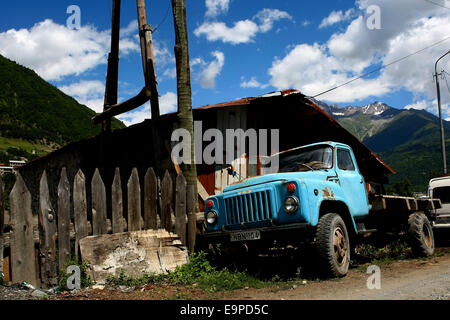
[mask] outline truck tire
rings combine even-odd
[[[350,242],[346,226],[342,218],[337,213],[328,213],[320,218],[316,232],[316,252],[324,275],[334,277],[343,277],[347,274],[350,262]]]
[[[408,241],[414,254],[414,255],[423,257],[424,256],[430,256],[434,254],[435,246],[435,242],[432,227],[426,215],[419,213],[414,213],[409,216],[408,221]]]

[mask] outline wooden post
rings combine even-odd
[[[86,187],[86,182],[85,177],[83,173],[80,168],[77,173],[74,180],[73,192],[74,212],[75,243],[75,255],[78,259],[79,255],[79,241],[84,238],[88,236],[87,215],[87,210]]]
[[[169,232],[172,232],[172,220],[171,216],[172,212],[172,208],[171,205],[173,197],[173,186],[172,179],[168,171],[166,170],[162,183],[161,190],[162,203],[161,214],[161,223],[164,229]]]
[[[197,198],[195,193],[195,189],[193,185],[187,185],[187,206],[186,210],[187,210],[188,221],[187,242],[189,253],[193,253],[194,252],[196,237],[197,228],[196,225],[197,221],[196,210],[196,206]]]
[[[191,83],[188,40],[188,35],[186,13],[185,0],[172,0],[172,4],[175,32],[175,46],[174,50],[176,59],[177,77],[178,117],[178,123],[179,127],[187,130],[191,136],[191,163],[182,163],[182,169],[188,184],[193,185],[197,193],[197,171],[195,161],[194,126],[192,108],[192,98]],[[196,207],[198,206],[196,201]]]
[[[35,253],[33,231],[33,220],[31,208],[31,195],[27,188],[23,179],[19,173],[17,176],[17,180],[10,194],[11,208],[11,216],[13,229],[11,241],[12,275],[12,281],[15,283],[26,281],[35,286],[37,286],[36,268],[35,261]]]
[[[71,259],[70,238],[70,186],[67,174],[66,168],[62,168],[60,181],[58,187],[58,239],[59,267],[64,268],[67,262]]]
[[[150,25],[148,25],[147,20],[146,9],[145,4],[145,0],[137,0],[138,16],[139,29],[141,48],[143,68],[144,71],[146,87],[150,89],[151,93],[150,101],[151,100],[152,119],[156,119],[160,116],[159,103],[159,97],[157,87],[153,46],[152,30]]]
[[[111,50],[108,57],[108,64],[106,84],[105,88],[104,107],[104,111],[108,110],[111,106],[117,104],[118,88],[119,55],[120,33],[120,24],[121,0],[113,0],[112,15]],[[111,130],[111,119],[108,119],[103,122],[103,131],[108,132]]]
[[[184,177],[182,172],[179,173],[176,179],[176,187],[175,222],[175,232],[180,238],[184,246],[187,243],[186,238],[186,181]]]
[[[121,233],[124,231],[123,220],[123,198],[121,182],[120,173],[120,168],[115,168],[115,174],[112,186],[112,233]]]
[[[4,212],[5,208],[4,203],[4,187],[2,179],[0,174],[0,273],[4,275],[3,264],[3,240],[4,220]]]
[[[133,168],[127,187],[128,191],[128,231],[137,231],[141,230],[141,202],[140,189],[139,178],[137,168]]]
[[[106,192],[105,187],[99,172],[98,167],[95,171],[91,184],[92,194],[92,219],[93,235],[107,234],[106,199]]]
[[[40,198],[39,202],[40,204],[39,217],[40,239],[41,267],[41,275],[42,285],[45,287],[53,287],[57,282],[57,261],[56,254],[57,250],[56,243],[56,231],[57,227],[56,222],[56,215],[50,202],[49,190],[48,185],[46,172],[44,169],[40,182]]]
[[[153,168],[149,168],[146,173],[144,181],[144,229],[150,229],[157,230],[157,201],[158,197],[157,180],[155,173]]]

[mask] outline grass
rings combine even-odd
[[[30,153],[34,150],[35,150],[38,155],[42,156],[52,151],[52,148],[47,145],[42,144],[34,143],[20,139],[7,138],[3,137],[0,136],[0,150],[7,150],[7,149],[12,147],[16,148],[20,148]]]
[[[77,260],[74,258],[66,263],[64,268],[61,268],[58,275],[58,287],[59,285],[61,291],[68,291],[69,289],[67,286],[67,281],[69,277],[73,275],[72,273],[67,273],[67,267],[70,266],[74,265],[79,267],[81,272],[81,278],[80,280],[81,288],[85,288],[89,287],[93,284],[88,274],[88,269],[89,263],[87,262],[81,262]]]
[[[231,291],[247,287],[258,288],[262,288],[272,284],[272,281],[263,281],[245,272],[233,270],[226,268],[218,268],[211,265],[207,258],[207,253],[202,252],[191,254],[189,263],[178,267],[174,271],[167,274],[158,275],[154,274],[145,274],[138,278],[127,276],[122,270],[119,276],[112,276],[107,279],[108,286],[127,286],[131,287],[152,284],[165,284],[189,286],[205,290],[210,293],[225,291]]]

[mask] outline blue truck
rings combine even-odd
[[[318,265],[329,277],[341,277],[346,275],[349,267],[351,249],[362,237],[378,232],[395,232],[406,237],[416,255],[432,255],[434,251],[434,237],[430,222],[435,218],[432,214],[433,210],[441,205],[439,200],[429,199],[421,199],[377,194],[365,180],[358,167],[357,160],[351,148],[345,144],[334,142],[321,142],[287,150],[271,157],[278,157],[278,166],[274,173],[267,174],[242,180],[225,188],[222,194],[212,196],[206,200],[204,217],[206,227],[201,239],[208,244],[220,243],[224,246],[248,245],[267,248],[274,245],[287,244],[300,246],[306,243],[312,245],[317,256]]]

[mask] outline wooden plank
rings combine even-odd
[[[186,214],[186,180],[182,172],[176,177],[176,192],[175,196],[176,200],[175,205],[175,233],[179,236],[181,241],[185,246],[187,242],[186,239],[186,225],[187,221]]]
[[[83,173],[80,168],[77,173],[74,180],[73,192],[74,214],[75,243],[75,255],[78,259],[79,255],[79,241],[88,235],[87,207],[86,190],[86,182],[85,177]]]
[[[31,208],[31,195],[27,188],[23,179],[18,173],[16,182],[10,194],[11,210],[11,216],[13,229],[11,247],[12,271],[12,281],[16,283],[26,281],[37,287],[37,279],[35,261],[35,251],[33,237],[33,220]]]
[[[381,211],[386,210],[386,200],[382,197],[378,197],[374,199],[372,203],[372,211]]]
[[[197,179],[197,185],[198,193],[204,202],[208,198],[209,198],[210,195],[209,194],[206,190],[201,182]]]
[[[195,193],[195,189],[193,185],[188,185],[186,193],[186,210],[188,218],[187,242],[189,253],[194,253],[197,228],[196,227],[197,219],[195,211],[195,206],[196,200]]]
[[[0,273],[4,273],[3,266],[3,235],[4,225],[5,211],[3,199],[4,199],[4,187],[2,179],[0,174]]]
[[[124,220],[123,213],[123,198],[121,182],[120,173],[120,168],[115,168],[115,174],[112,185],[112,233],[120,233],[124,231],[123,218]]]
[[[153,168],[149,168],[146,173],[144,180],[144,229],[150,229],[157,230],[157,200],[158,196],[157,183],[157,179]]]
[[[53,287],[57,282],[57,259],[56,254],[57,250],[56,243],[56,233],[57,227],[56,220],[56,214],[51,205],[46,171],[44,169],[40,182],[40,197],[39,201],[40,205],[39,214],[40,251],[41,253],[41,279],[43,287]]]
[[[59,264],[60,268],[64,268],[69,260],[71,259],[70,238],[70,186],[67,174],[66,168],[62,168],[60,181],[58,187],[58,242]]]
[[[141,230],[141,200],[139,178],[137,168],[133,168],[128,183],[127,187],[128,195],[128,231],[137,231]]]
[[[4,280],[9,283],[12,279],[11,280],[10,263],[10,256],[5,256],[3,262],[3,266]]]
[[[91,183],[92,195],[92,219],[93,235],[107,234],[106,211],[106,193],[104,184],[101,177],[98,169],[96,169]]]
[[[162,183],[161,188],[161,196],[162,200],[161,213],[161,224],[164,229],[169,232],[172,232],[172,221],[171,217],[172,211],[171,205],[173,196],[173,186],[172,179],[168,171],[166,170]]]

